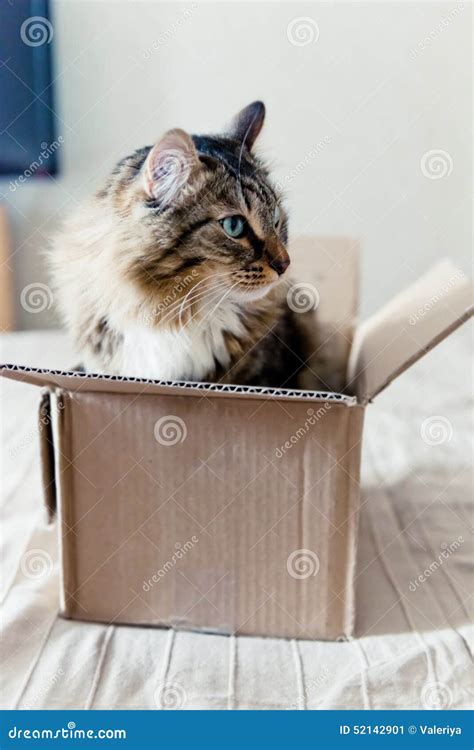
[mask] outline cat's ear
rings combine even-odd
[[[240,111],[234,118],[231,125],[229,135],[242,143],[250,150],[259,134],[263,126],[265,117],[265,107],[262,101],[255,101]]]
[[[193,172],[200,164],[196,149],[190,135],[181,129],[174,129],[167,132],[151,149],[146,159],[143,169],[143,185],[148,196],[156,200],[162,205],[168,205],[190,179]]]

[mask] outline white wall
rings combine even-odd
[[[117,159],[138,146],[148,144],[169,127],[180,126],[194,132],[218,130],[241,106],[259,97],[267,103],[268,118],[261,142],[262,152],[272,160],[276,178],[286,182],[293,232],[342,233],[363,237],[363,313],[369,313],[443,254],[451,254],[466,271],[471,251],[471,205],[470,188],[471,140],[471,7],[469,3],[393,2],[264,3],[252,2],[225,3],[97,2],[53,0],[56,91],[58,133],[64,140],[60,153],[63,173],[55,181],[30,180],[14,193],[2,182],[13,226],[15,281],[19,326],[26,328],[53,324],[52,309],[41,314],[27,313],[18,302],[25,284],[46,280],[41,253],[59,219],[77,202],[96,188]],[[299,17],[309,17],[314,40],[299,47],[288,40],[289,24]],[[424,174],[419,161],[433,149],[445,151],[437,165],[449,173],[434,180]]]

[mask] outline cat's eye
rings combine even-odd
[[[224,230],[228,236],[234,239],[242,237],[245,231],[246,223],[244,217],[238,215],[234,215],[223,218],[220,222]]]
[[[275,228],[278,224],[279,224],[281,216],[281,214],[280,210],[278,206],[276,206],[274,210],[273,219]]]

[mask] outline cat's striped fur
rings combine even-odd
[[[299,375],[306,356],[300,318],[286,305],[287,214],[264,166],[251,149],[264,121],[264,105],[257,101],[240,112],[225,136],[191,136],[180,130],[169,131],[155,146],[139,149],[118,163],[103,188],[71,217],[55,241],[51,260],[59,304],[88,371],[161,379],[201,380],[292,387],[300,385]],[[235,239],[224,232],[223,219],[238,215],[245,219],[245,234]]]

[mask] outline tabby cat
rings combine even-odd
[[[288,215],[263,163],[252,151],[263,124],[265,113],[263,102],[254,102],[240,112],[224,135],[193,136],[179,129],[169,130],[154,146],[141,148],[119,162],[100,191],[67,221],[54,243],[51,260],[59,306],[88,371],[164,380],[206,381],[294,388],[302,385],[301,375],[306,356],[307,343],[300,318],[286,304],[289,257],[287,249]]]

